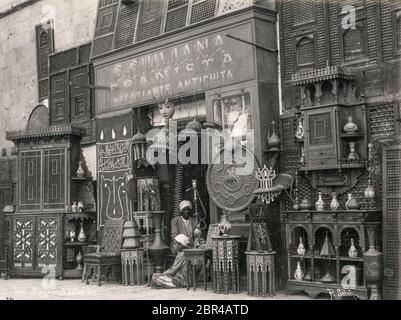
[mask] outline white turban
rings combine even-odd
[[[175,241],[176,241],[181,244],[185,247],[187,247],[189,244],[189,239],[186,235],[182,234],[180,234],[175,237]]]
[[[179,207],[179,211],[182,212],[184,208],[189,207],[191,210],[192,208],[192,204],[191,202],[187,200],[184,200],[180,202]]]

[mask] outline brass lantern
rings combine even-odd
[[[133,148],[134,154],[134,160],[136,161],[140,160],[144,160],[146,155],[146,143],[147,145],[146,136],[138,129],[137,133],[133,136],[132,141]]]

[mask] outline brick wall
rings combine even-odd
[[[39,24],[47,17],[53,17],[54,23],[55,51],[61,51],[92,40],[95,26],[97,0],[87,0],[83,1],[77,0],[64,1],[54,0],[28,1],[18,0],[1,0],[0,16],[10,8],[12,4],[19,4],[25,2],[32,2],[32,4],[0,18],[0,115],[0,148],[12,148],[12,143],[5,140],[5,131],[24,128],[26,124],[31,111],[39,103],[38,98],[36,62],[36,49],[35,26]]]

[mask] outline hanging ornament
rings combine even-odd
[[[114,129],[112,129],[112,139],[115,139],[116,135]]]
[[[102,129],[100,135],[100,140],[104,140],[104,132]]]
[[[123,136],[126,136],[127,134],[127,129],[125,125],[124,124],[123,132]]]

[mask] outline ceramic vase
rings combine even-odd
[[[86,241],[86,237],[87,238],[84,232],[83,222],[81,220],[80,227],[80,231],[78,237],[78,241],[82,242]]]
[[[312,206],[312,205],[311,201],[307,198],[304,198],[300,204],[301,211],[302,210],[310,210]]]
[[[303,244],[303,240],[301,236],[299,239],[299,244],[297,250],[297,254],[300,256],[304,256],[306,251],[306,250]]]
[[[295,198],[292,206],[293,210],[297,211],[298,209],[299,211],[300,207],[298,196],[295,197],[297,198]]]
[[[357,249],[356,248],[354,244],[354,240],[355,239],[351,238],[351,244],[350,248],[348,252],[348,256],[352,259],[356,259],[358,255]]]
[[[82,178],[85,176],[85,172],[82,166],[82,162],[80,159],[78,166],[78,168],[76,174],[77,177]]]
[[[348,193],[348,198],[345,204],[345,205],[346,210],[358,210],[360,207],[360,203],[355,199],[351,193]]]
[[[274,120],[272,123],[272,134],[269,139],[267,145],[269,150],[279,150],[280,144],[281,146],[281,141],[279,137],[276,133],[275,124]]]
[[[83,212],[84,205],[82,201],[79,201],[77,207],[77,211],[79,212]]]
[[[366,225],[367,233],[368,234],[369,248],[363,255],[363,264],[364,274],[367,286],[371,291],[370,300],[380,300],[381,298],[379,286],[382,281],[383,277],[383,254],[376,249],[375,244],[375,236],[377,225]]]
[[[71,211],[74,213],[76,213],[78,211],[78,207],[76,202],[74,201],[71,207]]]
[[[228,215],[226,214],[222,214],[221,216],[221,220],[218,226],[219,226],[220,233],[224,236],[228,236],[230,232],[232,225],[228,219]]]
[[[69,237],[71,242],[75,242],[76,232],[74,230],[70,230],[69,233]]]
[[[369,182],[367,187],[365,188],[364,193],[364,197],[367,202],[371,203],[373,200],[375,196],[375,192],[373,186],[372,187],[371,182],[369,178]]]
[[[359,159],[359,157],[355,150],[355,142],[349,142],[349,146],[350,150],[348,157],[346,158],[351,161],[354,161]]]
[[[294,278],[295,280],[299,280],[299,281],[303,280],[304,276],[304,274],[301,267],[299,260],[297,263],[297,267],[294,273]]]
[[[322,198],[322,192],[318,192],[318,199],[315,203],[315,207],[317,211],[324,211],[325,204]]]
[[[77,266],[76,270],[80,271],[83,270],[82,266],[83,258],[83,254],[82,256],[81,251],[80,249],[76,257],[76,261],[78,265]]]
[[[347,122],[344,127],[344,132],[347,133],[354,133],[358,130],[358,126],[353,122],[353,118],[352,115],[348,115],[347,118]]]
[[[336,211],[339,207],[340,205],[337,199],[337,197],[336,192],[332,192],[332,199],[330,204],[330,208],[332,211]]]

